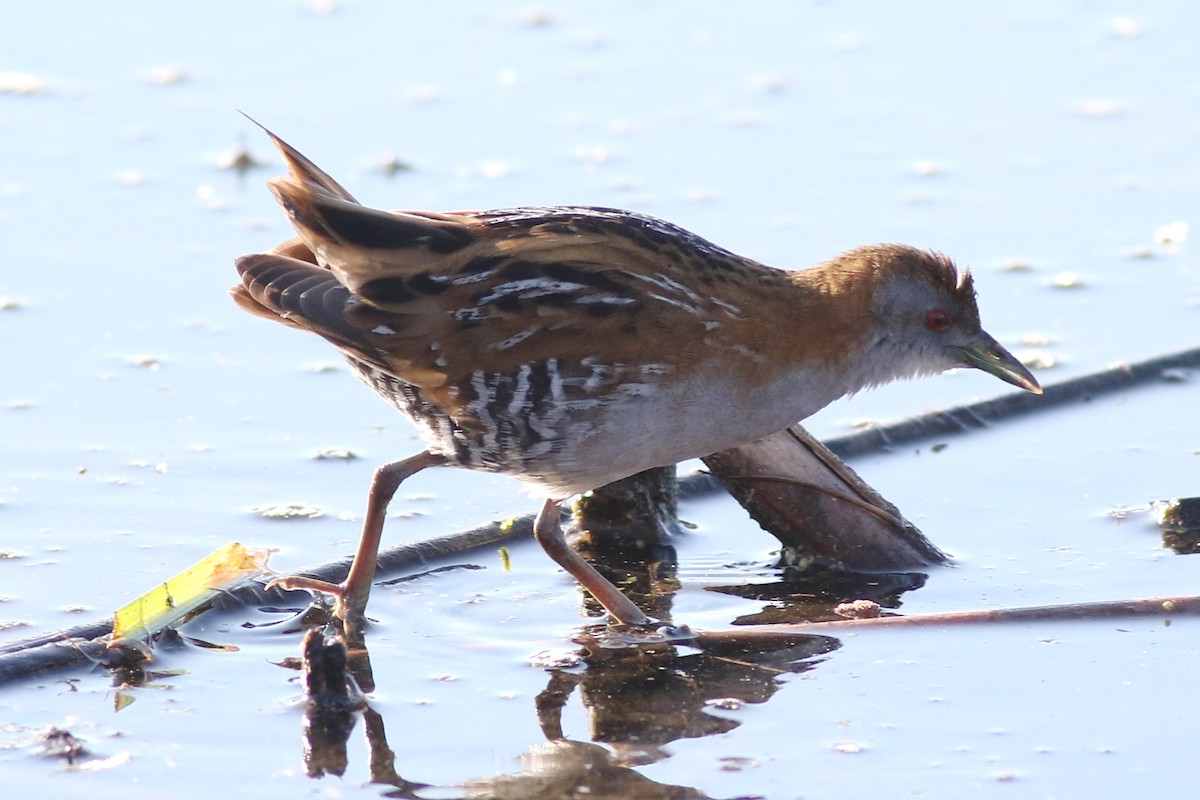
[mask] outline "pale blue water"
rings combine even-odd
[[[248,317],[226,298],[235,256],[267,248],[290,234],[262,181],[281,169],[265,138],[236,111],[242,109],[283,135],[370,205],[444,209],[558,203],[626,206],[671,220],[734,250],[785,268],[809,265],[862,242],[899,240],[944,251],[975,270],[985,326],[1013,350],[1043,349],[1058,365],[1038,373],[1046,382],[1200,344],[1200,274],[1193,242],[1155,243],[1155,231],[1182,219],[1195,229],[1200,92],[1194,5],[1023,1],[985,6],[928,1],[912,4],[811,2],[740,9],[710,2],[529,7],[506,4],[339,3],[327,14],[300,2],[86,5],[53,2],[9,7],[0,30],[0,73],[30,73],[46,86],[38,96],[0,92],[0,299],[6,358],[0,386],[0,634],[5,641],[99,617],[229,540],[280,549],[272,564],[283,571],[348,553],[373,465],[417,448],[408,426],[348,375],[324,343]],[[764,703],[735,712],[743,724],[726,735],[675,742],[642,775],[719,796],[844,797],[912,791],[925,795],[1111,796],[1179,787],[1191,774],[1168,744],[1187,740],[1194,715],[1183,687],[1195,681],[1192,621],[862,634]],[[1193,562],[1165,552],[1144,516],[1117,523],[1105,511],[1198,491],[1195,378],[954,439],[942,453],[903,451],[853,464],[959,562],[904,599],[906,613],[1189,593]],[[170,660],[189,671],[115,715],[105,677],[76,675],[78,693],[50,680],[0,693],[0,757],[9,784],[59,794],[126,795],[132,785],[195,796],[233,788],[263,796],[372,795],[360,745],[344,780],[309,781],[300,762],[296,685],[269,663],[296,653],[296,637],[240,631],[234,618],[220,636],[243,647],[243,655],[186,652]],[[541,739],[531,707],[546,678],[526,657],[559,646],[579,619],[573,587],[533,548],[519,549],[511,574],[498,561],[374,598],[377,702],[406,778],[447,785],[521,769],[518,757]],[[706,578],[761,575],[772,545],[730,501],[712,499],[683,508],[701,530],[682,541],[677,619],[716,629],[762,605],[702,591]],[[534,504],[506,480],[441,471],[420,476],[399,495],[388,540],[413,540],[532,510]],[[824,436],[857,419],[892,420],[1008,390],[984,375],[963,373],[873,391],[823,411],[809,426]],[[129,753],[129,760],[83,778],[14,746],[30,729],[67,724],[103,757]],[[324,508],[321,520],[271,524],[249,509],[294,500]],[[239,142],[270,165],[241,177],[216,165]],[[322,447],[350,448],[364,457],[348,464],[310,459]],[[373,168],[389,151],[416,168],[390,178]],[[579,700],[568,706],[568,736],[589,739]],[[175,67],[185,80],[157,85],[154,70]],[[1078,274],[1080,288],[1054,288],[1063,272]]]

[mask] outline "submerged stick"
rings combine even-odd
[[[851,570],[882,572],[925,568],[946,563],[949,559],[892,505],[817,439],[797,424],[770,436],[708,456],[704,462],[725,488],[762,528],[781,541],[781,564],[802,564],[817,559]]]
[[[700,634],[700,639],[745,638],[748,642],[759,636],[765,638],[801,634],[823,634],[874,628],[944,627],[949,626],[1025,622],[1073,621],[1088,619],[1163,617],[1200,614],[1200,595],[1190,595],[1014,608],[937,613],[908,616],[886,616],[805,623],[786,623]]]

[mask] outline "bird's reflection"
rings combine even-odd
[[[589,736],[593,741],[613,745],[621,764],[651,763],[663,757],[660,747],[678,739],[699,737],[728,732],[741,723],[720,713],[722,709],[736,709],[745,703],[764,703],[780,688],[780,675],[807,671],[820,662],[818,657],[839,647],[836,638],[808,635],[772,636],[736,633],[701,633],[690,643],[636,644],[615,648],[605,635],[580,637],[583,671],[552,669],[546,689],[537,698],[538,723],[549,741],[564,739],[561,711],[576,688],[589,719]]]
[[[476,779],[451,790],[472,797],[501,798],[571,796],[584,793],[592,797],[699,798],[707,796],[694,788],[653,783],[635,768],[664,759],[671,741],[728,733],[740,724],[734,711],[746,703],[766,703],[782,687],[782,676],[810,671],[841,643],[828,636],[773,633],[751,622],[831,618],[837,604],[857,600],[894,608],[905,591],[922,586],[925,576],[919,573],[854,573],[812,568],[799,575],[784,570],[776,583],[711,588],[726,593],[772,601],[772,606],[756,617],[739,619],[732,630],[694,634],[685,628],[664,628],[656,633],[595,624],[579,631],[571,657],[539,662],[548,678],[532,709],[546,742],[532,745],[523,758],[524,768],[520,773]],[[383,718],[362,696],[375,688],[364,632],[333,621],[306,634],[303,660],[307,701],[304,729],[304,757],[309,776],[346,773],[348,740],[361,714],[369,748],[371,781],[388,787],[386,797],[419,797],[424,784],[401,777],[395,752],[388,746]],[[592,554],[597,566],[653,617],[669,623],[676,582],[674,551],[665,539]],[[587,733],[564,731],[563,711],[574,698],[584,707],[588,722]],[[585,604],[585,614],[599,611]]]
[[[520,773],[493,777],[463,784],[464,797],[492,800],[524,800],[528,798],[554,798],[577,797],[652,800],[706,800],[710,796],[696,788],[660,783],[647,778],[635,770],[617,763],[609,749],[596,744],[569,740],[558,740],[533,746],[522,758],[524,768]]]
[[[668,625],[657,632],[631,631],[599,622],[578,632],[570,657],[537,661],[548,677],[532,708],[546,741],[531,745],[517,774],[478,778],[449,791],[476,798],[535,798],[585,795],[599,798],[705,798],[701,790],[652,782],[635,768],[667,758],[670,742],[729,732],[741,724],[735,711],[746,703],[766,703],[782,686],[782,676],[812,669],[841,644],[835,638],[768,631],[760,622],[807,621],[834,618],[839,603],[864,602],[876,608],[898,608],[901,595],[924,584],[922,572],[862,573],[814,567],[799,572],[785,568],[776,582],[711,588],[717,592],[770,602],[760,613],[735,620],[730,631],[692,633],[688,628],[670,627],[673,598],[679,588],[671,533],[676,529],[672,474],[665,469],[594,492],[575,520],[581,531],[579,551],[651,617]],[[347,740],[361,714],[370,751],[372,781],[387,786],[386,796],[415,799],[426,785],[401,777],[380,716],[361,695],[375,685],[363,630],[332,622],[305,636],[305,761],[309,775],[344,774],[347,769]],[[587,733],[564,730],[564,711],[573,698],[581,703],[589,721]],[[605,613],[584,593],[582,613],[589,617]]]
[[[533,746],[524,758],[526,769],[520,773],[475,780],[461,787],[467,797],[566,797],[560,790],[585,791],[592,797],[705,798],[697,789],[654,783],[631,768],[664,758],[662,747],[672,741],[727,732],[740,723],[720,713],[746,703],[765,703],[778,689],[780,675],[808,671],[839,644],[835,638],[809,635],[765,636],[750,631],[701,634],[684,644],[666,640],[640,642],[633,636],[618,637],[594,628],[579,635],[578,668],[549,668],[546,688],[537,696],[534,711],[548,743]],[[309,630],[304,642],[303,663],[307,700],[303,728],[305,765],[309,776],[344,775],[347,768],[347,742],[361,713],[369,747],[371,782],[392,787],[386,797],[414,797],[425,784],[403,778],[396,766],[396,754],[388,745],[383,719],[360,694],[358,676],[370,675],[369,654],[362,639],[331,628]],[[591,743],[571,740],[563,732],[562,711],[575,690],[589,715]]]

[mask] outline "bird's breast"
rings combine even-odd
[[[447,387],[454,407],[432,401],[428,392],[362,362],[350,359],[358,375],[415,424],[429,448],[463,468],[511,474],[550,496],[566,497],[645,470],[710,454],[772,433],[809,415],[842,393],[812,370],[786,372],[755,383],[715,368],[687,374],[669,363],[611,364],[594,357],[575,360],[547,358],[498,373],[478,368]]]

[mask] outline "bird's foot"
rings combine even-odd
[[[679,644],[691,642],[697,639],[699,635],[686,625],[671,625],[647,617],[644,623],[612,625],[584,636],[599,643],[603,648],[620,648],[641,645],[664,644]]]
[[[685,642],[692,641],[698,638],[698,634],[685,624],[679,625],[662,625],[657,628],[655,634],[662,636],[665,640],[673,642]]]
[[[620,650],[650,645],[671,645],[692,643],[698,638],[697,633],[685,625],[665,625],[652,620],[648,625],[624,625],[617,627],[601,627],[586,628],[574,637],[575,642],[600,650]]]
[[[317,596],[326,595],[333,598],[332,616],[343,623],[358,625],[365,619],[365,598],[357,598],[356,593],[351,591],[346,583],[337,584],[305,576],[291,575],[272,579],[265,587],[268,590],[279,588],[286,591],[307,591]]]

